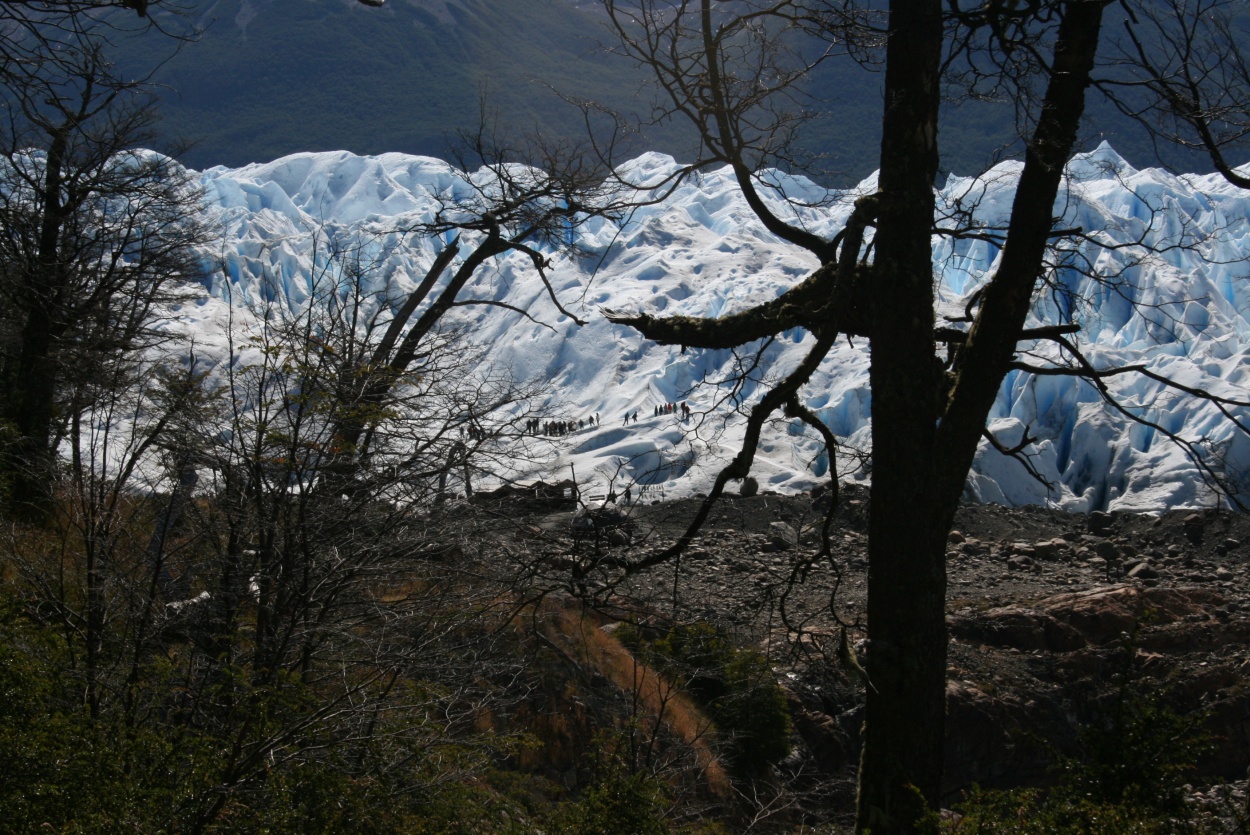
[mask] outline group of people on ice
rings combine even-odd
[[[598,426],[599,418],[597,413],[588,417],[575,420],[556,420],[544,421],[540,418],[526,419],[526,434],[541,435],[551,437],[557,437],[567,435],[590,426]]]
[[[595,414],[575,420],[549,420],[545,421],[541,418],[527,418],[525,422],[525,434],[552,437],[561,437],[589,427],[599,426],[599,415]],[[680,414],[682,420],[688,419],[693,412],[686,402],[656,404],[653,409],[653,417]],[[469,431],[470,440],[480,440],[486,438],[488,434],[477,425],[471,425]],[[623,424],[638,423],[639,411],[635,410],[624,414]],[[461,427],[461,436],[465,434]]]
[[[683,420],[689,418],[692,413],[687,403],[683,401],[680,403],[665,403],[656,405],[653,410],[653,417],[657,417],[680,413]],[[636,410],[631,413],[627,412],[624,416],[623,424],[627,425],[632,422],[637,423],[639,412]]]
[[[670,402],[656,405],[653,416],[655,417],[673,414],[680,412],[683,421],[691,415],[691,411],[687,403],[683,401],[679,404]]]

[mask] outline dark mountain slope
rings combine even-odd
[[[196,147],[182,157],[192,166],[235,165],[269,159],[298,150],[344,149],[366,154],[393,151],[445,155],[456,131],[475,127],[483,92],[504,123],[529,128],[538,125],[558,135],[574,135],[582,125],[577,113],[550,92],[550,86],[575,90],[580,96],[620,100],[638,87],[628,67],[599,55],[594,42],[597,27],[590,16],[564,0],[466,0],[458,4],[394,2],[379,10],[340,0],[221,0],[205,10],[202,22],[209,28],[198,42],[186,45],[155,77],[169,89],[164,98],[167,137],[193,141]],[[123,44],[122,64],[137,67],[149,59],[150,40]]]
[[[581,115],[552,91],[601,102],[622,113],[650,112],[646,97],[638,96],[644,75],[625,60],[605,54],[601,43],[608,38],[597,2],[568,0],[390,0],[384,8],[367,8],[352,0],[219,0],[201,7],[198,23],[207,28],[201,40],[186,45],[155,76],[164,85],[165,140],[194,143],[181,158],[192,167],[235,166],[295,152],[343,149],[366,155],[391,151],[447,156],[458,132],[475,128],[483,95],[506,129],[541,130],[546,136],[578,140],[585,134]],[[847,61],[828,63],[812,80],[812,90],[826,113],[808,125],[802,138],[807,151],[825,156],[820,166],[829,184],[852,184],[875,169],[879,136],[879,77]],[[943,124],[944,169],[962,174],[982,170],[1000,147],[1011,147],[1014,130],[1011,104],[975,102],[949,109]],[[1107,138],[1132,163],[1141,167],[1156,161],[1145,136],[1108,108],[1094,103],[1086,136],[1088,148]],[[150,35],[119,44],[121,64],[140,74],[169,46]],[[656,149],[689,159],[689,140],[672,126],[650,132],[633,150]],[[1178,157],[1168,162],[1189,170],[1203,170],[1203,159]]]

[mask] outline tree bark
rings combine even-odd
[[[66,214],[62,202],[62,168],[67,150],[67,137],[63,130],[54,134],[47,153],[39,209],[41,213],[37,258],[29,274],[32,286],[28,290],[33,300],[21,332],[15,389],[11,394],[10,413],[17,437],[6,465],[11,477],[9,505],[14,517],[30,524],[43,524],[51,513],[54,453],[51,448],[52,428],[55,417],[56,383],[59,377],[54,355],[58,332],[64,328],[58,321],[63,269],[60,256],[61,229]]]
[[[1099,41],[1102,15],[1107,0],[1079,0],[1065,5],[1054,48],[1053,68],[1037,126],[1028,146],[1014,201],[1000,266],[982,294],[981,307],[954,366],[955,380],[939,431],[935,492],[944,497],[943,517],[949,527],[987,417],[1022,336],[1052,230],[1053,209],[1066,164],[1073,152]]]
[[[1021,337],[1051,230],[1053,208],[1065,164],[1073,149],[1098,42],[1104,0],[1079,0],[1064,6],[1046,98],[1019,183],[1001,266],[986,288],[978,316],[954,366],[955,383],[948,403],[940,402],[942,370],[933,351],[934,323],[929,229],[933,211],[932,182],[936,169],[936,68],[941,32],[934,3],[922,14],[915,3],[893,3],[880,183],[882,204],[877,233],[873,291],[875,295],[871,368],[874,471],[871,506],[868,592],[869,672],[857,829],[875,833],[928,831],[924,815],[940,808],[947,635],[945,627],[945,541],[989,411]]]
[[[944,532],[935,527],[926,471],[933,459],[941,368],[935,357],[931,234],[935,205],[933,185],[938,166],[937,131],[943,26],[940,0],[894,0],[890,6],[890,36],[886,59],[886,95],[879,181],[879,204],[871,294],[872,332],[870,378],[872,393],[873,471],[869,541],[867,669],[871,683],[867,693],[856,829],[878,833],[918,831],[926,806],[935,810],[939,802],[944,724],[944,683],[946,654]]]

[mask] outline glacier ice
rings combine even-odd
[[[477,275],[469,295],[529,311],[529,318],[497,306],[459,307],[454,317],[474,341],[491,346],[494,366],[542,384],[543,408],[555,416],[601,415],[602,425],[573,435],[548,464],[509,474],[517,479],[567,474],[570,465],[584,478],[623,467],[658,496],[704,492],[742,439],[741,408],[801,357],[809,342],[797,332],[741,351],[686,351],[652,343],[600,316],[601,308],[706,316],[722,315],[777,296],[816,266],[811,256],[777,241],[754,220],[727,169],[706,171],[683,182],[663,203],[639,207],[621,221],[597,220],[577,230],[579,255],[552,254],[551,278],[563,306],[589,324],[579,328],[555,309],[527,259],[514,255],[495,258]],[[1089,239],[1057,250],[1052,281],[1039,295],[1029,324],[1078,323],[1080,342],[1096,368],[1132,361],[1185,385],[1204,385],[1245,400],[1249,383],[1250,196],[1215,177],[1135,169],[1105,145],[1073,160],[1055,210],[1061,226],[1081,229]],[[237,321],[258,304],[314,304],[314,278],[339,270],[334,255],[351,249],[366,266],[366,285],[393,303],[416,284],[449,238],[425,239],[405,231],[431,219],[438,210],[472,198],[481,182],[440,160],[397,154],[363,157],[339,152],[298,154],[269,163],[204,171],[199,175],[224,237],[208,252],[207,302],[187,313],[198,344],[224,350],[221,329],[231,306]],[[1004,380],[989,428],[1010,443],[1026,430],[1037,439],[1029,454],[1049,487],[1030,477],[1022,466],[983,445],[968,481],[967,496],[984,501],[1049,504],[1074,511],[1209,506],[1215,501],[1192,463],[1160,433],[1106,407],[1094,386],[1077,379],[1014,373]],[[1175,394],[1141,374],[1109,378],[1107,387],[1134,415],[1223,451],[1229,472],[1250,472],[1250,446],[1213,404]],[[804,390],[806,401],[852,449],[869,443],[868,345],[843,340]],[[939,313],[955,316],[993,268],[1000,251],[992,240],[935,236],[932,253]],[[815,435],[779,418],[766,435],[754,474],[780,492],[808,489],[827,474]],[[800,177],[777,174],[766,193],[777,209],[822,235],[839,230],[856,196],[874,188],[874,177],[843,193],[829,192]],[[939,227],[974,201],[976,218],[991,225],[1007,218],[1020,164],[1007,161],[979,177],[950,177],[939,192]],[[634,183],[656,182],[674,172],[674,160],[649,153],[621,168]],[[686,421],[652,416],[655,403],[686,401],[704,417]],[[725,384],[759,350],[763,359],[747,384],[733,392]],[[1054,346],[1023,343],[1022,355],[1043,360],[1059,359]],[[845,478],[865,478],[857,458],[847,455],[837,463]],[[640,422],[624,427],[621,416],[636,409]],[[782,191],[803,205],[782,203]]]

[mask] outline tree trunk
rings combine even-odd
[[[927,473],[933,458],[941,369],[935,357],[931,236],[934,213],[940,61],[943,33],[940,0],[894,0],[891,5],[879,188],[880,201],[872,272],[873,322],[870,375],[872,390],[873,471],[869,544],[867,668],[871,682],[867,696],[856,828],[879,833],[917,831],[926,806],[936,808],[939,800],[944,728],[944,684],[946,651],[944,534],[934,523]]]
[[[940,402],[942,371],[933,351],[933,306],[929,235],[934,209],[931,185],[936,172],[937,62],[942,37],[936,3],[892,3],[880,181],[881,195],[874,272],[875,308],[871,366],[874,467],[871,508],[868,603],[869,671],[857,828],[875,833],[933,831],[924,814],[939,810],[945,703],[945,541],[987,416],[1020,338],[1042,264],[1063,167],[1072,152],[1099,37],[1103,1],[1089,0],[1065,4],[1055,47],[1054,70],[1018,187],[1002,263],[984,293],[980,312],[954,368],[955,384],[948,403]]]
[[[11,392],[11,416],[17,436],[14,448],[5,464],[11,475],[10,508],[15,518],[31,524],[43,524],[51,513],[53,476],[55,456],[51,441],[55,410],[57,371],[54,353],[58,334],[64,330],[57,315],[60,304],[62,266],[60,262],[61,228],[66,219],[61,199],[63,161],[66,153],[67,139],[63,131],[53,135],[46,158],[43,186],[39,208],[41,213],[37,260],[30,274],[32,287],[26,288],[32,299],[21,335],[15,391]]]
[[[955,381],[938,434],[934,489],[948,504],[940,513],[952,519],[989,412],[1012,361],[1043,269],[1043,260],[1051,236],[1053,210],[1066,163],[1073,153],[1100,37],[1104,0],[1082,0],[1065,5],[1056,39],[1051,76],[1036,129],[1027,148],[999,268],[983,292],[980,310],[954,367]]]

